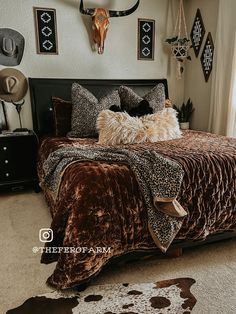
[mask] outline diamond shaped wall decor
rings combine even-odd
[[[56,11],[55,9],[45,8],[34,7],[35,28],[36,30],[37,54],[58,54],[57,30],[56,23]]]
[[[201,57],[201,63],[206,83],[207,82],[211,73],[213,65],[214,47],[213,41],[212,38],[211,33],[209,32],[203,49]]]
[[[205,33],[205,29],[201,14],[200,9],[197,9],[196,15],[194,21],[191,32],[190,36],[195,54],[196,57],[198,57],[200,50],[204,37]]]
[[[52,30],[48,27],[47,26],[43,27],[41,31],[44,36],[48,37],[52,34]]]
[[[154,60],[155,36],[155,20],[143,19],[138,19],[138,60]]]

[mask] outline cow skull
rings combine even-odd
[[[93,39],[95,43],[98,47],[98,53],[101,54],[104,52],[104,44],[106,37],[107,31],[110,23],[109,22],[109,18],[112,17],[119,17],[126,16],[131,14],[138,8],[140,0],[138,0],[136,4],[131,8],[127,10],[122,11],[118,11],[108,10],[102,8],[84,9],[83,2],[83,0],[81,0],[80,5],[80,11],[82,14],[89,15],[92,17]]]

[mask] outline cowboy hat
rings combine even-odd
[[[12,29],[6,28],[0,28],[0,64],[6,66],[15,66],[20,64],[23,55],[24,49],[24,45],[25,41],[23,36],[18,32]]]
[[[0,99],[9,102],[16,102],[22,99],[25,95],[27,91],[28,87],[27,79],[25,77],[20,71],[12,68],[6,68],[0,71]]]

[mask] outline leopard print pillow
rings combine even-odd
[[[165,89],[164,84],[160,83],[161,84],[158,84],[145,95],[142,97],[138,95],[130,88],[126,86],[120,86],[118,92],[119,90],[119,94],[122,108],[127,112],[134,108],[138,106],[139,104],[143,99],[148,101],[154,113],[163,109],[164,109],[165,101]]]
[[[108,109],[113,105],[120,106],[120,98],[117,90],[113,91],[99,100],[89,91],[85,88],[77,83],[73,83],[72,88],[71,97],[72,95],[72,110],[71,127],[71,131],[66,135],[69,137],[96,137],[98,134],[96,127],[96,121],[99,113],[103,110]]]

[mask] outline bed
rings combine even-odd
[[[61,179],[60,188],[56,200],[48,189],[43,188],[43,192],[49,206],[52,216],[53,241],[45,247],[71,247],[80,248],[79,252],[69,252],[63,251],[55,253],[49,252],[43,253],[41,263],[57,262],[54,273],[48,278],[47,283],[58,289],[70,288],[87,282],[96,276],[107,263],[119,257],[137,253],[147,254],[158,250],[149,231],[147,212],[143,196],[136,178],[128,165],[87,160],[71,163],[66,169]],[[191,131],[185,131],[181,139],[134,146],[138,150],[150,150],[154,148],[161,155],[180,164],[184,170],[184,176],[178,196],[178,200],[188,214],[184,219],[182,226],[168,250],[188,247],[223,239],[235,237],[236,223],[236,140],[203,132]],[[132,87],[138,94],[142,95],[159,83],[164,83],[166,98],[168,98],[167,80],[85,80],[63,79],[43,79],[29,78],[31,96],[34,130],[42,140],[39,150],[38,163],[38,171],[40,182],[45,178],[46,174],[43,166],[50,154],[61,148],[69,148],[84,145],[96,145],[97,139],[83,139],[73,140],[63,137],[53,137],[53,118],[51,104],[51,96],[61,97],[66,100],[70,100],[71,85],[75,80],[92,92],[95,96],[100,97],[122,85]],[[88,251],[88,248],[99,248],[99,252]]]

